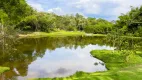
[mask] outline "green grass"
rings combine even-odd
[[[61,31],[52,32],[48,33],[44,32],[35,32],[24,34],[19,34],[20,39],[21,38],[25,37],[30,38],[34,38],[45,37],[49,37],[47,36],[52,37],[60,37],[73,36],[104,36],[104,37],[108,35],[106,34],[91,34],[93,33],[89,34],[84,32],[76,31],[65,31],[61,30]],[[142,38],[142,37],[138,37],[126,36],[121,36],[124,38],[135,38],[133,39],[137,38],[135,39],[139,38],[138,39]]]
[[[0,67],[0,74],[2,74],[2,73],[7,71],[11,69],[7,67]]]
[[[142,37],[138,37],[130,36],[122,36],[122,38],[126,38],[135,39],[142,39]]]
[[[24,38],[24,37],[31,38],[31,37],[34,38],[45,37],[49,37],[47,36],[52,37],[60,37],[73,36],[107,36],[103,34],[88,34],[84,32],[76,31],[59,31],[57,32],[52,32],[48,33],[44,32],[35,32],[27,34],[19,34],[19,37]]]
[[[51,78],[53,79],[48,78],[32,79],[28,79],[31,80],[142,80],[142,57],[139,55],[142,55],[142,52],[138,51],[137,52],[129,51],[118,51],[102,50],[95,50],[91,51],[92,56],[93,56],[105,62],[106,65],[109,70],[105,72],[86,73],[84,72],[78,72],[75,74],[69,77],[63,78]]]
[[[35,37],[33,38],[38,37],[48,37],[46,36],[54,37],[58,37],[71,36],[84,36],[86,34],[84,32],[80,32],[76,31],[76,32],[62,31],[57,31],[59,32],[52,32],[48,33],[44,32],[34,32],[30,34],[25,34],[27,35],[23,34],[25,35],[20,34],[19,36],[22,37]]]
[[[96,34],[88,33],[90,34],[86,33],[85,36],[108,36],[105,34]]]
[[[105,34],[93,34],[93,36],[108,36]]]
[[[91,54],[95,57],[103,61],[103,63],[104,61],[106,65],[109,70],[113,70],[122,68],[133,65],[133,64],[142,63],[142,57],[139,55],[142,55],[142,52],[138,51],[136,52],[124,50],[125,51],[118,51],[104,50],[95,50],[91,51]]]

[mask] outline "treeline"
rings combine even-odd
[[[131,11],[127,12],[129,13],[123,14],[120,16],[119,15],[119,20],[116,21],[115,28],[119,29],[120,32],[124,35],[129,35],[138,36],[142,37],[142,6],[138,7],[131,7]]]
[[[142,21],[141,23],[142,17],[142,7],[138,7],[136,8],[132,7],[131,11],[126,14],[119,16],[119,20],[115,21],[115,24],[114,22],[110,22],[106,20],[99,18],[99,19],[88,17],[90,18],[85,18],[85,17],[79,14],[73,15],[62,15],[64,16],[57,15],[53,13],[42,12],[38,12],[28,5],[25,0],[1,0],[0,3],[0,23],[5,27],[10,28],[11,26],[14,30],[18,30],[17,29],[21,31],[28,32],[40,31],[43,32],[49,32],[62,30],[69,31],[83,31],[87,33],[102,34],[107,34],[113,32],[118,32],[122,34],[123,35],[127,35],[142,36],[142,27],[141,29]]]
[[[111,31],[113,25],[112,23],[102,19],[90,18],[84,18],[82,15],[78,14],[74,15],[76,16],[72,15],[68,15],[60,16],[53,13],[39,12],[36,13],[32,15],[28,16],[21,21],[21,22],[17,24],[16,28],[20,28],[20,30],[27,31],[41,31],[46,32],[62,30],[71,31],[84,31],[90,33],[99,33],[101,34],[106,33],[110,31]]]
[[[27,31],[31,32],[36,31],[48,32],[61,30],[72,31],[84,31],[88,33],[98,33],[103,34],[107,33],[111,31],[113,25],[112,23],[107,21],[107,20],[102,19],[90,18],[86,18],[83,16],[79,14],[73,15],[68,15],[60,16],[53,13],[42,12],[38,12],[30,7],[26,2],[25,0],[1,0],[0,3],[0,23],[4,25],[5,27],[7,26],[15,28],[13,29],[18,29],[22,31]]]

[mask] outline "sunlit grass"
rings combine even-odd
[[[31,37],[35,38],[42,37],[49,37],[47,36],[52,37],[60,37],[73,36],[107,36],[103,34],[88,34],[84,32],[78,31],[58,31],[56,32],[52,32],[48,33],[44,32],[35,32],[27,34],[19,34],[19,37],[22,37],[20,38],[25,37],[31,38]]]
[[[51,33],[43,32],[35,32],[24,34],[19,34],[19,37],[24,38],[25,37],[30,38],[34,38],[47,37],[60,37],[73,36],[104,36],[104,37],[108,35],[106,34],[91,34],[93,33],[90,34],[86,33],[82,31],[83,32],[79,31],[69,31],[59,30],[61,31],[49,32]],[[129,38],[138,39],[142,38],[142,37],[138,37],[126,36],[120,36],[123,38]]]
[[[0,74],[6,71],[10,70],[10,68],[6,67],[0,67]]]
[[[56,32],[52,32],[48,33],[44,32],[34,32],[30,34],[25,34],[27,35],[23,34],[25,35],[21,34],[18,36],[22,37],[44,37],[48,36],[53,37],[58,37],[71,36],[84,36],[85,34],[85,32],[73,31],[75,32],[67,31],[60,31]]]

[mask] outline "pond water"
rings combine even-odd
[[[45,78],[62,77],[66,77],[74,74],[78,71],[88,72],[105,71],[107,70],[105,64],[105,63],[98,59],[91,56],[90,51],[93,50],[104,50],[102,49],[112,50],[115,48],[111,47],[112,45],[106,38],[102,37],[83,37],[79,36],[81,37],[57,37],[37,38],[17,39],[11,40],[9,39],[5,39],[4,42],[6,43],[0,45],[1,46],[3,45],[5,47],[1,47],[0,51],[0,66],[5,66],[10,67],[11,70],[3,74],[6,79],[23,80],[24,80],[28,78]]]
[[[77,49],[72,49],[63,47],[55,49],[54,51],[51,51],[47,49],[45,52],[45,55],[41,58],[37,58],[37,60],[33,61],[28,67],[28,72],[26,77],[30,78],[31,77],[37,78],[42,77],[40,78],[47,77],[64,77],[72,75],[78,71],[90,72],[103,71],[107,70],[103,62],[97,59],[92,57],[89,52],[94,49],[111,49],[111,48],[106,46],[90,45],[85,46],[87,47],[82,48],[78,47]],[[32,53],[34,54],[37,52],[35,51]],[[23,77],[18,77],[21,78]]]

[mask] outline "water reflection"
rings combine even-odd
[[[89,50],[96,49],[112,49],[109,47],[105,47],[107,46],[102,47],[97,45],[89,45],[83,48],[78,47],[77,49],[72,49],[66,48],[64,47],[55,49],[54,51],[46,50],[45,55],[41,58],[39,58],[33,62],[31,63],[33,64],[29,65],[28,72],[28,76],[27,74],[26,78],[35,77],[33,78],[46,77],[65,77],[73,74],[77,71],[91,72],[100,71],[104,71],[106,70],[105,66],[100,65],[102,64],[95,65],[93,64],[97,62],[98,63],[103,63],[103,62],[97,59],[92,57],[89,52],[91,51]]]
[[[92,57],[89,52],[94,49],[114,49],[108,46],[112,46],[112,42],[103,37],[55,37],[57,38],[49,37],[46,38],[40,38],[36,39],[32,38],[27,39],[23,39],[17,40],[15,38],[13,43],[12,41],[14,40],[6,39],[5,38],[4,44],[7,44],[3,46],[3,45],[0,44],[0,47],[4,47],[4,49],[0,48],[0,66],[6,66],[11,68],[11,70],[10,71],[3,74],[4,75],[6,80],[8,79],[12,79],[16,80],[17,79],[19,80],[29,78],[38,77],[36,78],[43,77],[61,77],[68,76],[73,74],[77,71],[91,72],[100,71],[106,70],[105,66],[103,62],[97,59]],[[114,47],[118,48],[117,46]],[[139,39],[138,42],[140,42]],[[123,46],[123,45],[124,44],[120,45]]]

